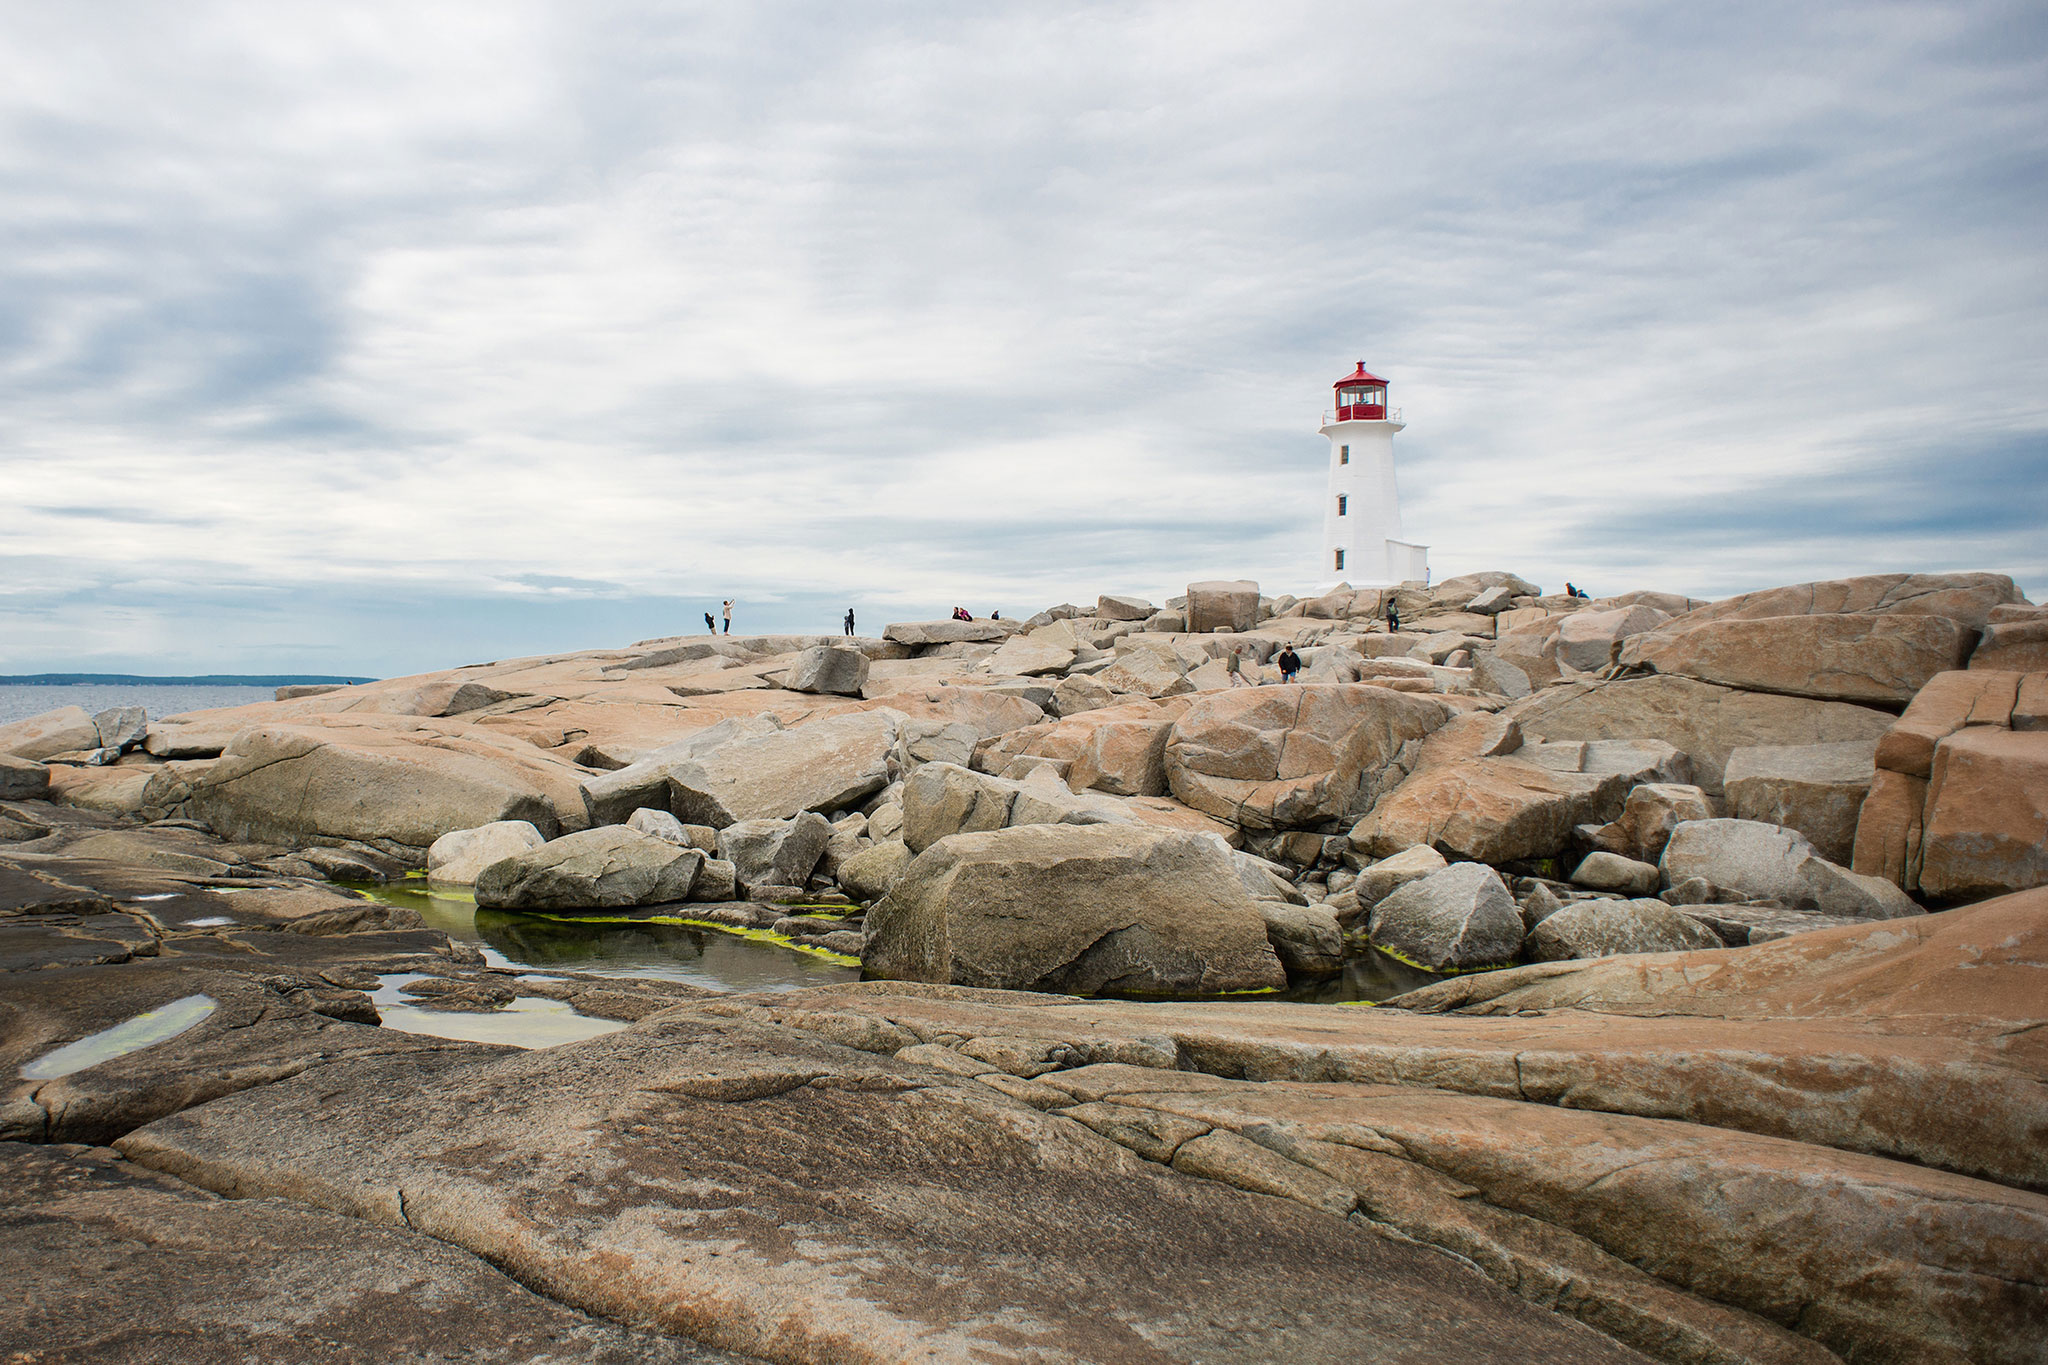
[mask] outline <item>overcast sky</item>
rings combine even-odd
[[[1392,381],[1405,532],[1430,546],[1437,577],[1490,567],[1606,593],[1647,586],[1711,597],[1775,583],[1879,571],[1991,569],[2048,594],[2048,11],[2038,4],[1211,4],[405,4],[8,5],[0,18],[0,670],[400,672],[682,632],[731,595],[740,628],[830,630],[850,604],[866,629],[960,605],[1015,614],[1108,591],[1166,597],[1195,577],[1253,576],[1274,593],[1316,582],[1327,443],[1315,433],[1333,381],[1360,359]]]

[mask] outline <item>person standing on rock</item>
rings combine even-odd
[[[1394,602],[1389,597],[1385,612],[1388,633],[1397,633],[1400,627],[1398,613]]]
[[[843,621],[844,635],[850,638],[855,635],[855,614],[854,609],[848,607]]]
[[[731,626],[734,603],[732,599],[724,599],[723,605],[724,634],[729,635]]]
[[[1302,661],[1291,645],[1284,647],[1276,662],[1281,674],[1282,684],[1297,682]]]
[[[1242,667],[1243,646],[1233,646],[1225,661],[1226,670],[1230,687],[1251,685],[1244,675]]]
[[[707,632],[714,635],[717,635],[717,625],[711,612],[707,611],[703,613],[703,618],[706,624]]]

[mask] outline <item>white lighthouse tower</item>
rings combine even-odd
[[[1319,431],[1331,441],[1321,566],[1315,579],[1325,582],[1347,581],[1363,585],[1382,585],[1427,579],[1427,547],[1402,540],[1394,464],[1393,435],[1404,428],[1399,412],[1387,407],[1387,381],[1368,372],[1361,361],[1354,372],[1335,382],[1335,404]]]

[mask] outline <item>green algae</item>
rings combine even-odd
[[[859,958],[799,942],[787,936],[768,930],[738,926],[683,916],[660,915],[622,916],[588,915],[557,915],[535,912],[521,912],[532,918],[566,924],[659,924],[712,930],[751,941],[767,943],[838,965],[857,968],[861,965]]]

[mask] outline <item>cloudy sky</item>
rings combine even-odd
[[[0,669],[397,672],[684,631],[727,595],[743,628],[826,630],[853,604],[865,628],[963,605],[1015,614],[1109,590],[1164,596],[1219,573],[1297,591],[1318,579],[1328,386],[1360,357],[1394,382],[1405,531],[1430,545],[1436,575],[1509,567],[1543,584],[1721,593],[1879,570],[1993,569],[2048,594],[2048,20],[2039,4],[890,4],[405,3],[9,5],[0,16]]]

